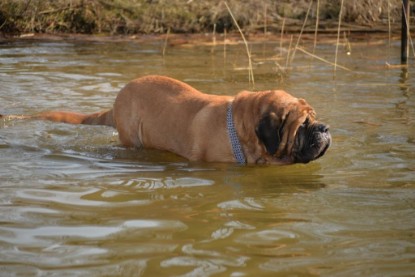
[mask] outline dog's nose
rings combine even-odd
[[[325,133],[329,131],[329,126],[327,125],[321,124],[317,127],[320,132]]]

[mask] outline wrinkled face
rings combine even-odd
[[[310,123],[307,119],[299,128],[296,135],[294,145],[292,152],[292,156],[295,163],[307,163],[320,157],[324,155],[331,143],[331,137],[328,126],[324,124],[317,122]]]
[[[284,132],[288,132],[284,121],[281,122],[275,114],[271,113],[262,118],[256,129],[256,133],[260,141],[266,149],[267,154],[271,156],[271,160],[267,159],[272,163],[273,160],[289,163],[307,163],[324,155],[331,143],[331,137],[328,126],[322,123],[307,118],[298,128],[293,143],[294,143],[290,154],[284,153],[280,156],[277,155],[277,151],[280,145]]]

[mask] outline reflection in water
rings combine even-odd
[[[152,190],[156,189],[165,188],[171,189],[176,188],[188,188],[202,186],[210,186],[214,184],[214,182],[210,180],[206,180],[194,178],[183,178],[173,179],[170,177],[163,179],[143,179],[141,178],[131,179],[121,185],[131,186],[135,188]]]
[[[414,81],[409,68],[384,68],[384,48],[355,42],[352,55],[339,54],[339,63],[354,71],[338,73],[333,83],[331,67],[297,53],[293,67],[282,83],[275,69],[275,55],[279,53],[279,41],[252,45],[256,89],[284,88],[313,105],[321,119],[331,125],[333,145],[322,159],[309,164],[280,167],[193,163],[160,151],[121,148],[113,129],[104,127],[76,126],[36,121],[0,121],[0,250],[1,270],[9,275],[95,276],[193,276],[318,275],[340,276],[367,275],[410,275],[414,273],[415,245],[413,238],[415,199],[415,116]],[[161,56],[159,42],[139,44],[135,42],[111,43],[34,42],[1,44],[0,93],[0,113],[27,114],[53,109],[93,112],[111,107],[117,92],[131,79],[147,74],[165,74],[185,81],[205,92],[233,95],[240,90],[249,88],[246,71],[245,49],[239,45],[226,46],[226,61],[222,51],[211,51],[211,47],[171,48],[165,57]],[[333,55],[332,44],[322,44],[316,50],[317,55],[330,59]]]

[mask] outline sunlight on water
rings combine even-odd
[[[352,55],[340,52],[339,63],[352,71],[338,70],[334,79],[332,66],[298,53],[289,72],[279,72],[277,67],[286,61],[280,56],[279,42],[252,44],[256,90],[282,88],[299,97],[304,97],[316,110],[319,118],[331,126],[333,144],[325,156],[309,164],[280,167],[224,164],[191,163],[175,155],[154,150],[126,149],[120,146],[115,131],[109,127],[77,126],[40,121],[0,120],[0,271],[7,275],[32,276],[301,276],[315,275],[336,276],[411,276],[415,270],[415,153],[415,110],[413,60],[407,72],[400,68],[387,68],[386,63],[398,64],[399,45],[394,43],[390,49],[384,44],[372,44],[368,41],[352,41]],[[133,42],[11,42],[0,44],[0,114],[27,114],[53,109],[93,112],[111,107],[117,92],[131,79],[148,74],[164,74],[183,80],[205,92],[229,95],[250,88],[243,45],[227,45],[225,56],[222,46],[169,47],[166,57],[161,55],[162,42],[137,43]],[[332,61],[335,45],[320,43],[316,55]]]

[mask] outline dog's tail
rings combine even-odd
[[[115,122],[113,116],[113,110],[111,109],[109,110],[103,111],[90,114],[85,114],[72,112],[58,111],[53,111],[43,112],[38,114],[32,115],[0,115],[0,119],[1,118],[8,120],[19,119],[29,119],[48,120],[56,122],[60,122],[72,124],[100,125],[110,126],[116,128]]]

